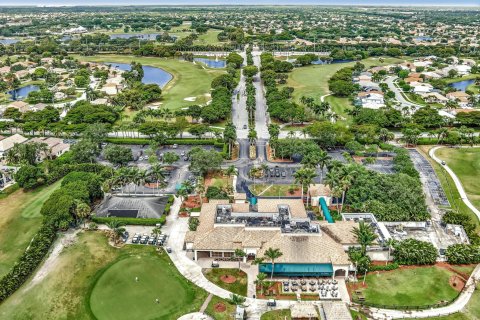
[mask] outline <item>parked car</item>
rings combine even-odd
[[[247,125],[243,125],[243,129],[247,129]]]
[[[269,299],[267,303],[267,306],[274,307],[276,306],[276,302],[275,299]]]
[[[172,253],[172,248],[171,247],[167,247],[166,249],[167,253]]]
[[[173,149],[177,149],[178,148],[178,144],[173,144],[172,147]]]
[[[132,243],[137,244],[138,244],[140,240],[141,239],[135,236],[132,238]]]
[[[151,245],[155,245],[157,243],[157,239],[155,237],[151,237],[148,241],[148,244]]]
[[[282,171],[281,174],[282,178],[285,178],[286,176],[286,171]]]

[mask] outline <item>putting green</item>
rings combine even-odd
[[[160,255],[153,253],[129,256],[116,262],[104,271],[94,286],[89,301],[91,310],[97,319],[172,319],[180,311],[185,312],[186,306],[192,306],[196,296],[195,290],[188,284],[184,278],[167,265],[170,261],[166,254]]]

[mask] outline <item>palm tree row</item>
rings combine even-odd
[[[124,192],[123,188],[133,183],[134,187],[134,194],[137,194],[137,186],[142,185],[149,181],[154,181],[156,185],[157,190],[160,190],[160,188],[165,186],[164,179],[165,177],[164,172],[164,168],[159,164],[155,164],[148,170],[141,170],[136,167],[123,167],[116,171],[115,175],[110,179],[107,182],[110,188],[115,188],[119,187],[122,188],[122,193]]]

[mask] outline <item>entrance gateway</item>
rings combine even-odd
[[[333,277],[333,267],[331,263],[326,263],[312,264],[302,263],[298,264],[294,263],[275,263],[273,275],[279,277]],[[272,264],[268,263],[264,263],[259,265],[259,272],[269,274],[271,274],[272,270]]]

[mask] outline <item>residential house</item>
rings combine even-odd
[[[446,97],[437,92],[429,92],[425,93],[421,93],[420,96],[428,103],[438,103],[444,105],[448,102],[449,99]]]
[[[449,100],[458,102],[459,106],[462,108],[467,108],[470,106],[470,102],[469,98],[470,96],[466,93],[462,91],[454,91],[456,92],[451,92],[446,95],[446,96]]]
[[[39,159],[37,159],[38,162],[42,161],[48,157],[51,158],[56,158],[62,155],[70,150],[70,145],[63,142],[63,139],[56,138],[52,137],[38,137],[30,139],[29,143],[33,142],[42,143],[46,144],[49,150],[48,152],[41,152]]]
[[[360,92],[357,96],[363,108],[378,109],[384,107],[385,107],[384,98],[384,96],[382,92],[378,91],[371,91],[367,92]]]
[[[19,101],[15,101],[7,105],[7,108],[14,108],[18,110],[22,113],[23,113],[30,110],[30,108],[29,104],[23,101],[17,100]]]
[[[11,136],[0,141],[0,160],[3,159],[8,151],[9,150],[15,146],[13,145],[25,143],[28,139],[19,134],[15,134]]]

